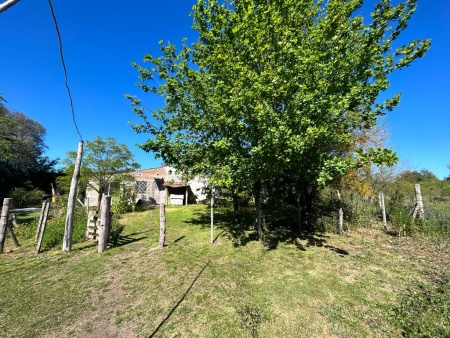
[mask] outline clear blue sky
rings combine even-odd
[[[131,0],[125,2],[100,0],[90,1],[84,0],[72,1],[52,0],[63,41],[63,48],[78,125],[84,140],[91,140],[97,136],[105,137],[110,136],[127,145],[143,168],[158,166],[161,162],[135,145],[146,140],[146,135],[136,135],[127,122],[141,122],[133,113],[129,103],[123,96],[128,93],[143,97],[143,93],[136,87],[137,73],[131,65],[132,60],[140,63],[146,53],[158,55],[158,40],[167,40],[178,44],[182,37],[193,37],[190,14],[194,0],[167,0],[163,1]],[[385,118],[391,137],[390,143],[401,159],[413,170],[428,169],[441,178],[448,175],[449,171],[445,166],[450,163],[450,55],[450,0],[419,0],[418,9],[401,39],[405,43],[414,38],[432,38],[432,46],[427,55],[408,68],[390,77],[392,85],[387,95],[402,92],[401,104]],[[64,158],[67,151],[76,149],[79,138],[74,127],[61,64],[57,37],[47,1],[43,0],[21,0],[18,4],[0,15],[0,91],[6,100],[8,108],[22,112],[43,125],[47,129],[46,141],[49,158]]]

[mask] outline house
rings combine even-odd
[[[183,205],[200,202],[207,199],[203,188],[206,186],[206,180],[198,176],[188,181],[184,181],[181,175],[177,174],[175,169],[171,167],[163,165],[162,167],[139,170],[130,173],[130,176],[134,178],[134,182],[124,182],[125,186],[133,187],[137,203],[157,205],[156,204],[164,203],[167,205]],[[92,207],[97,206],[98,200],[98,192],[90,186],[95,186],[94,182],[87,187],[85,203]],[[113,194],[119,188],[124,185],[115,182],[108,187],[109,193]]]
[[[197,203],[206,199],[206,196],[203,188],[205,187],[205,180],[198,176],[188,181],[183,180],[182,176],[178,174],[174,168],[164,165],[158,168],[154,168],[139,170],[131,173],[135,181],[135,193],[138,201],[151,204],[157,204],[164,203],[168,205],[185,205],[191,203]]]

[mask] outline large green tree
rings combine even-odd
[[[127,178],[130,172],[140,167],[140,165],[134,161],[134,156],[125,144],[119,143],[112,137],[107,137],[105,141],[101,137],[97,137],[93,140],[85,143],[83,159],[82,163],[80,185],[89,186],[93,189],[98,192],[98,197],[97,206],[100,207],[102,197],[104,193],[108,191],[109,185],[114,182],[120,182]],[[66,167],[65,172],[72,173],[77,153],[72,150],[64,161]],[[70,184],[68,179],[69,175],[65,178],[60,178],[59,183],[66,186],[67,190]]]
[[[138,98],[129,96],[138,116],[143,117],[143,122],[133,126],[137,132],[149,133],[152,137],[141,147],[145,150],[152,151],[177,168],[207,174],[215,182],[233,188],[252,188],[258,207],[263,183],[282,173],[309,201],[317,188],[345,174],[347,170],[368,162],[387,164],[395,162],[396,156],[387,148],[352,148],[353,136],[356,131],[373,127],[378,118],[394,108],[399,102],[399,94],[382,102],[378,101],[379,94],[389,88],[388,74],[411,65],[412,61],[423,56],[431,44],[429,40],[416,41],[394,48],[394,42],[405,28],[416,7],[416,0],[406,0],[395,5],[388,0],[381,0],[375,6],[370,18],[358,14],[364,0],[236,0],[232,2],[215,0],[199,0],[193,8],[193,28],[198,32],[199,40],[189,46],[185,40],[179,52],[173,44],[161,45],[162,56],[145,55],[144,61],[150,65],[145,67],[135,64],[142,82],[137,85],[144,90],[165,98],[165,106],[152,112],[150,117]]]
[[[27,190],[31,190],[37,188],[47,192],[51,192],[51,185],[56,179],[58,172],[55,168],[58,160],[52,160],[44,155],[47,148],[44,142],[45,132],[45,128],[39,123],[27,117],[23,113],[12,111],[5,107],[0,96],[0,198],[6,197],[13,188],[23,188]]]

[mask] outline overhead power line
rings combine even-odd
[[[67,89],[68,95],[69,96],[73,122],[75,126],[75,128],[80,138],[80,140],[83,140],[76,121],[75,116],[75,115],[71,93],[68,82],[68,77],[64,59],[62,47],[62,41],[58,25],[56,18],[51,1],[52,0],[48,0],[49,5],[55,26],[59,42],[59,48],[60,56],[62,64],[65,77],[65,85]]]

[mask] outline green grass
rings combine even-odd
[[[384,234],[381,227],[357,229],[340,236],[332,234],[305,234],[298,238],[283,240],[273,249],[254,241],[251,229],[228,227],[229,212],[220,208],[216,214],[215,244],[210,246],[209,211],[205,205],[167,207],[167,246],[162,250],[157,249],[159,232],[159,215],[157,209],[127,214],[118,221],[125,226],[117,245],[98,255],[95,243],[87,241],[75,244],[71,253],[62,253],[60,245],[34,255],[34,236],[19,236],[22,247],[16,249],[7,237],[5,254],[0,257],[0,336],[11,337],[287,337],[401,337],[405,326],[394,314],[406,309],[405,298],[420,283],[432,286],[438,276],[448,272],[450,266],[448,242],[424,237],[394,237]]]

